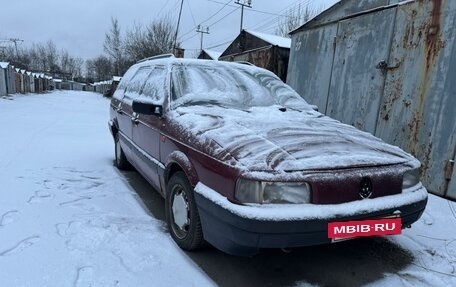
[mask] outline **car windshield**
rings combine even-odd
[[[171,106],[172,109],[182,106],[203,105],[216,105],[243,110],[255,107],[264,107],[278,105],[293,109],[305,110],[311,108],[297,93],[272,73],[253,67],[248,66],[244,67],[227,65],[183,65],[174,67],[172,79],[173,83],[173,88]]]

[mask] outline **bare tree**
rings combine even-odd
[[[98,81],[103,80],[107,80],[111,78],[113,74],[112,63],[108,57],[104,56],[99,56],[94,59],[90,62],[91,66],[92,67],[89,67],[93,69],[94,79]]]
[[[48,65],[45,70],[51,72],[56,73],[61,72],[61,70],[58,64],[58,59],[59,57],[56,45],[54,43],[52,40],[48,40],[50,41],[47,41],[44,47],[45,49],[45,56],[47,61],[47,65]]]
[[[143,58],[145,58],[144,55],[154,53],[150,50],[153,48],[147,45],[145,29],[144,29],[143,25],[139,24],[140,23],[135,23],[131,30],[127,31],[125,42],[125,48],[126,54],[130,61],[135,62]]]
[[[82,75],[82,68],[84,64],[84,62],[81,58],[75,57],[73,57],[65,50],[63,48],[60,54],[60,68],[63,75],[68,78],[72,78],[81,77]]]
[[[73,57],[73,67],[72,65],[73,70],[69,71],[75,76],[73,77],[81,77],[83,76],[83,72],[82,72],[84,64],[84,60],[83,59],[79,57],[75,57],[74,59]]]
[[[147,26],[136,23],[131,30],[127,31],[125,42],[125,51],[130,61],[135,62],[144,58],[166,53],[172,52],[175,28],[168,17],[164,17],[153,22]]]
[[[17,53],[15,47],[9,46],[10,47],[5,47],[3,51],[4,55],[4,59],[9,62],[16,67],[25,68],[29,67],[32,61],[32,59],[28,51],[18,46]]]
[[[86,73],[85,76],[87,80],[91,82],[95,81],[96,76],[96,72],[95,63],[94,65],[95,60],[93,59],[88,59],[90,60],[86,60],[85,65],[86,69]]]
[[[60,63],[61,71],[64,73],[70,73],[68,72],[72,70],[72,58],[68,52],[68,51],[65,50],[63,48],[60,55]]]
[[[112,60],[114,64],[114,73],[119,76],[123,67],[124,57],[124,52],[123,41],[122,41],[120,28],[117,19],[112,17],[111,20],[111,28],[109,32],[105,34],[104,50]]]
[[[17,53],[15,47],[11,46],[5,49],[5,60],[13,64],[15,67],[36,72],[45,72],[50,74],[55,77],[61,77],[65,79],[70,79],[81,76],[84,62],[81,58],[73,57],[64,49],[59,50],[52,40],[50,40],[45,43],[35,43],[29,48],[18,47]]]
[[[289,33],[293,30],[297,28],[308,21],[321,12],[321,8],[310,7],[307,5],[304,9],[300,4],[296,7],[288,9],[285,13],[285,17],[279,18],[277,27],[275,33],[276,34],[283,37],[290,37]]]
[[[169,17],[166,17],[153,22],[147,28],[147,37],[150,43],[156,48],[158,53],[161,54],[168,53],[172,52],[174,39],[175,29],[174,25],[170,21]]]

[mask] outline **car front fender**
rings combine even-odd
[[[193,165],[188,157],[183,152],[179,151],[173,151],[168,157],[165,165],[165,169],[164,176],[166,185],[171,176],[175,171],[182,170],[186,174],[187,178],[192,186],[196,186],[199,180],[198,175]]]

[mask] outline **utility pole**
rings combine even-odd
[[[24,40],[19,39],[15,38],[11,38],[10,41],[14,43],[15,47],[16,55],[17,58],[18,56],[18,51],[17,42],[24,42]]]
[[[179,16],[178,17],[178,21],[175,35],[173,47],[173,53],[175,53],[175,51],[177,44],[177,39],[179,28],[181,17],[182,10],[183,6],[184,0],[181,1]]]
[[[252,5],[251,7],[252,0],[247,0],[247,4],[245,3],[246,1],[244,0],[241,4],[240,0],[236,0],[235,4],[241,5],[241,19],[240,28],[240,32],[242,32],[243,26],[243,21],[244,7],[252,8]]]
[[[0,39],[0,42],[10,42],[14,43],[15,47],[16,57],[18,57],[18,48],[17,43],[19,42],[23,42],[25,41],[17,38],[11,38],[9,39]]]
[[[200,48],[201,52],[203,49],[203,35],[205,34],[209,34],[209,27],[207,26],[198,25],[197,27],[197,31],[195,32],[200,33],[201,33]]]

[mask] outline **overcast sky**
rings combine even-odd
[[[110,16],[116,17],[119,21],[123,33],[135,23],[147,24],[167,14],[177,23],[179,8],[181,0],[160,1],[156,0],[79,0],[75,1],[55,0],[0,0],[0,39],[18,38],[24,40],[23,46],[28,46],[34,43],[53,40],[58,47],[67,49],[72,55],[87,59],[103,54],[103,43],[106,33],[110,28]],[[225,6],[228,0],[184,0],[181,24],[178,39],[186,50],[186,56],[193,55],[199,50],[200,36],[192,29],[202,22],[210,27],[210,34],[204,36],[204,48],[211,47],[234,39],[239,33],[241,12],[238,5],[232,0]],[[337,0],[252,0],[252,9],[246,8],[244,14],[244,28],[266,33],[273,33],[277,26],[279,15],[283,15],[287,9],[296,7],[300,2],[302,6],[310,5],[316,9],[324,9],[334,4]],[[223,45],[211,49],[222,51],[227,45]],[[6,42],[0,42],[4,46]]]

